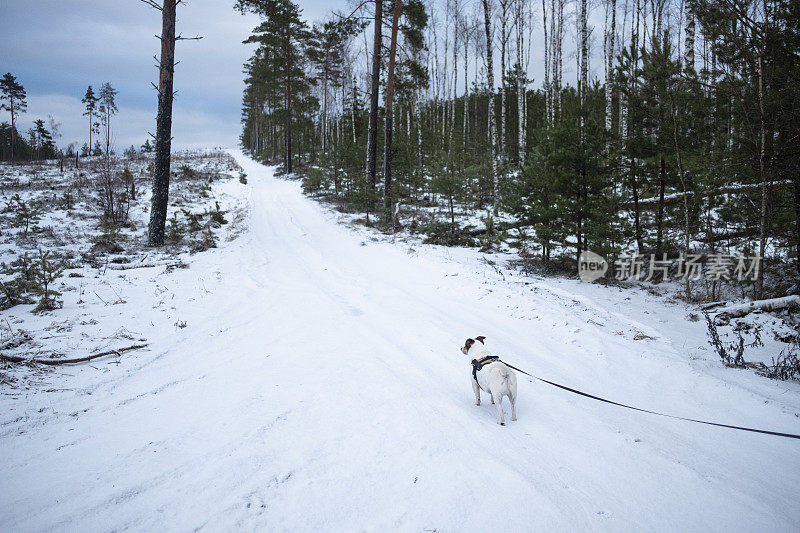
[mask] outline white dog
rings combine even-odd
[[[511,421],[517,420],[515,405],[517,394],[517,379],[515,373],[497,357],[492,355],[484,344],[485,336],[479,336],[474,339],[468,338],[460,351],[472,358],[473,369],[471,382],[476,398],[476,405],[480,405],[480,390],[491,394],[492,403],[497,405],[499,416],[498,424],[505,425],[502,401],[503,396],[508,396],[511,406]]]

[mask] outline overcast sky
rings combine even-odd
[[[113,139],[118,152],[131,145],[140,146],[155,128],[157,93],[150,84],[158,80],[153,55],[159,53],[159,41],[153,36],[161,31],[160,13],[138,0],[0,0],[0,74],[10,71],[27,90],[28,107],[17,128],[24,133],[38,117],[46,120],[49,114],[62,123],[60,147],[72,142],[84,143],[88,135],[88,120],[84,120],[81,99],[90,83],[96,91],[106,80],[119,91],[117,102],[119,113],[113,120]],[[202,35],[203,40],[178,42],[176,52],[175,88],[178,92],[174,105],[173,148],[237,145],[240,131],[240,106],[243,87],[242,65],[252,52],[250,46],[241,43],[259,22],[253,15],[243,16],[233,9],[233,0],[187,0],[178,9],[177,29],[185,36]],[[320,19],[328,8],[319,0],[303,0],[304,15],[312,20]],[[7,111],[2,113],[0,120],[9,120]]]

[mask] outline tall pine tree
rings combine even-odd
[[[252,11],[261,16],[263,21],[245,42],[258,44],[259,50],[252,58],[253,67],[261,72],[260,82],[264,84],[264,92],[266,99],[272,103],[271,113],[282,128],[284,169],[288,173],[293,173],[293,145],[295,129],[309,114],[316,106],[316,100],[310,92],[314,81],[307,71],[312,34],[307,25],[300,17],[301,12],[298,6],[289,0],[239,0],[235,6],[242,11]]]
[[[15,146],[17,141],[16,122],[16,118],[18,114],[24,112],[27,106],[26,97],[26,92],[24,88],[11,73],[5,73],[0,80],[0,109],[9,111],[11,116],[11,159],[13,164],[15,157]]]
[[[85,94],[81,101],[85,106],[83,116],[88,116],[89,126],[89,136],[88,145],[92,146],[92,133],[99,133],[98,129],[99,124],[94,122],[94,118],[96,115],[99,98],[95,94],[91,85],[89,85]]]

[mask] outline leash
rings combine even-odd
[[[672,415],[645,409],[628,405],[603,398],[547,380],[531,374],[510,364],[500,361],[510,368],[518,371],[535,379],[572,393],[602,402],[633,410],[656,415],[669,418],[698,423],[708,425],[770,435],[796,439],[800,439],[800,435],[796,434],[778,432],[752,428],[724,424]]]

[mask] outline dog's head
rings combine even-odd
[[[461,350],[463,354],[469,355],[469,352],[478,341],[482,347],[483,346],[485,337],[483,336],[478,336],[474,339],[470,338],[466,339],[465,343]]]

